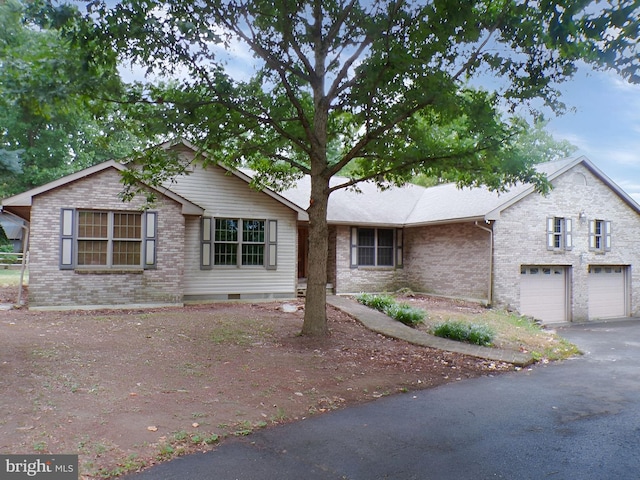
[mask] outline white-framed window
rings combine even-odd
[[[201,268],[209,269],[215,266],[262,266],[268,269],[277,269],[277,220],[253,219],[219,218],[203,217],[201,221]]]
[[[547,249],[556,251],[567,250],[571,250],[573,247],[572,234],[572,219],[564,217],[547,217]]]
[[[402,230],[382,228],[351,227],[351,266],[354,268],[360,266],[383,266],[387,267],[402,266]]]
[[[611,221],[594,219],[589,222],[589,250],[603,253],[611,250]]]
[[[61,212],[60,233],[60,269],[119,269],[156,268],[157,212],[119,211],[96,210],[63,208]]]

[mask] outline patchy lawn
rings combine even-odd
[[[486,308],[475,303],[436,297],[420,295],[397,296],[397,301],[406,303],[416,308],[421,308],[427,312],[424,322],[418,326],[419,329],[430,333],[437,324],[448,321],[460,321],[466,323],[484,325],[490,328],[496,334],[492,346],[501,349],[519,351],[531,354],[536,361],[548,361],[565,359],[580,353],[575,346],[560,336],[556,334],[555,330],[542,327],[527,317],[502,310]]]
[[[388,395],[514,370],[513,366],[411,345],[370,332],[345,314],[329,308],[331,336],[320,341],[299,336],[303,314],[301,301],[296,312],[284,313],[281,302],[258,303],[222,303],[171,309],[83,312],[30,312],[26,310],[0,311],[0,391],[0,450],[6,453],[79,453],[82,479],[109,478],[186,453],[210,449],[229,436],[246,435],[259,428],[292,421]],[[473,314],[480,307],[439,299],[429,312],[434,319],[440,311],[464,315]],[[10,298],[14,290],[0,289],[0,298]],[[517,342],[510,345],[525,349]]]

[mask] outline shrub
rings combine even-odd
[[[476,324],[470,324],[458,321],[449,321],[435,325],[433,329],[433,334],[437,336],[450,339],[474,344],[484,346],[490,346],[493,342],[495,336],[495,332],[491,328],[486,325]]]
[[[406,304],[401,304],[395,303],[385,308],[384,313],[406,325],[413,327],[423,322],[426,315],[426,311],[412,307]]]
[[[393,297],[386,295],[378,295],[363,293],[356,297],[357,301],[368,307],[384,312],[388,308],[396,303]]]
[[[0,264],[18,264],[18,256],[11,254],[15,252],[12,244],[5,244],[0,246]]]
[[[364,293],[356,296],[356,300],[364,305],[382,312],[392,318],[401,322],[406,325],[413,327],[422,322],[427,314],[423,310],[414,308],[409,305],[404,303],[400,304],[396,302],[394,298],[389,295],[377,295]]]

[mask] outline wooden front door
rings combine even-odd
[[[309,244],[308,228],[305,226],[299,226],[298,229],[298,257],[297,261],[298,267],[298,278],[306,278],[308,269],[308,242]]]

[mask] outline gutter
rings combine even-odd
[[[18,306],[22,306],[23,286],[24,274],[26,269],[27,261],[29,237],[30,230],[29,226],[29,222],[14,214],[3,209],[1,204],[0,206],[0,212],[13,218],[18,220],[22,229],[23,229],[24,233],[22,244],[22,260],[18,290],[18,295],[17,302]]]
[[[489,277],[487,297],[488,306],[492,304],[492,297],[493,291],[492,287],[493,269],[493,252],[494,244],[493,231],[492,229],[480,224],[477,220],[473,223],[476,227],[489,233],[490,235],[489,263]],[[485,220],[486,224],[490,221]]]

